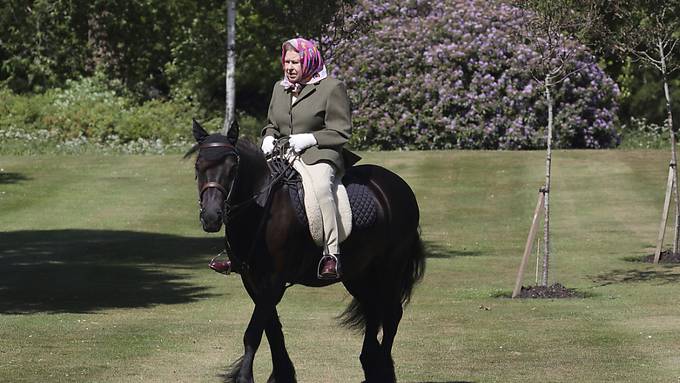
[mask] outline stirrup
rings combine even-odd
[[[228,251],[224,250],[217,255],[213,257],[209,263],[209,268],[216,272],[217,272],[224,275],[228,275],[231,273],[232,269],[231,260],[227,257],[228,258],[224,261],[216,261],[217,258],[227,255],[227,252]],[[215,264],[219,262],[224,263],[228,263],[229,267],[225,269],[220,269],[215,267]]]
[[[340,261],[337,255],[329,254],[322,256],[317,267],[317,278],[321,280],[339,280],[341,277],[340,265]],[[330,258],[335,261],[335,275],[321,275],[321,269],[323,265],[328,258]]]

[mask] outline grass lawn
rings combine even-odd
[[[555,151],[553,160],[554,180],[551,197],[554,262],[550,279],[588,294],[588,298],[560,300],[512,300],[496,296],[511,292],[544,171],[543,152],[415,152],[363,153],[364,162],[383,164],[404,177],[415,189],[422,212],[422,233],[430,254],[426,275],[405,313],[395,345],[394,358],[400,382],[680,382],[680,266],[655,266],[626,260],[652,253],[661,213],[669,155],[667,151],[618,151]],[[176,156],[43,156],[27,157],[0,156],[0,382],[219,382],[226,366],[242,354],[242,335],[253,307],[237,276],[221,277],[206,268],[208,260],[221,249],[221,236],[203,233],[199,226],[193,164]],[[299,382],[360,382],[363,377],[358,358],[362,337],[338,326],[334,318],[350,302],[347,293],[338,285],[323,289],[291,287],[279,307],[291,357],[295,361]],[[272,364],[264,341],[255,364],[257,381],[265,382]],[[534,258],[528,267],[525,284],[534,284]]]

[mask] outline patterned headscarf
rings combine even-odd
[[[280,84],[288,90],[298,91],[302,85],[316,83],[327,77],[327,71],[322,57],[320,52],[314,43],[308,40],[301,38],[295,38],[282,43],[282,65],[285,69],[285,63],[286,45],[290,44],[295,51],[299,53],[301,62],[301,74],[299,83],[291,83],[284,74],[284,77]]]

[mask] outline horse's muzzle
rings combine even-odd
[[[212,233],[220,231],[223,223],[223,211],[219,210],[213,212],[209,212],[204,210],[200,214],[200,220],[202,227],[204,231]]]

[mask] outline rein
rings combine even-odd
[[[243,201],[239,203],[234,205],[230,204],[228,200],[224,201],[227,205],[227,218],[233,218],[237,216],[240,209],[248,205],[257,199],[261,194],[267,193],[265,204],[266,206],[270,196],[272,188],[279,183],[284,176],[286,172],[282,171],[269,181],[263,188],[256,192],[250,197]],[[289,162],[284,169],[287,170],[292,168],[292,162]],[[272,166],[270,161],[266,162],[271,170],[274,170]],[[284,154],[281,154],[282,159]]]
[[[230,204],[230,198],[238,177],[238,172],[232,183],[229,191],[219,183],[215,181],[209,181],[202,185],[199,192],[199,203],[202,208],[202,197],[204,192],[211,188],[217,188],[225,197],[225,211],[228,216],[234,217],[239,210],[251,203],[264,193],[268,194],[267,199],[269,198],[269,194],[273,186],[277,184],[284,177],[288,170],[293,167],[292,162],[285,159],[285,152],[283,147],[278,147],[278,153],[271,156],[272,160],[278,156],[288,164],[281,170],[280,166],[274,169],[270,161],[266,162],[272,171],[276,170],[277,175],[261,189],[245,200],[236,204]],[[235,155],[238,164],[240,161],[240,156],[235,146],[228,143],[214,142],[199,145],[199,150],[204,149],[220,147],[224,147],[230,149],[225,155]]]
[[[225,209],[224,222],[226,226],[228,220],[235,218],[242,209],[250,204],[258,198],[262,194],[266,193],[266,197],[263,208],[265,212],[259,222],[258,227],[254,235],[257,236],[263,230],[267,215],[266,213],[269,209],[271,205],[271,192],[274,186],[278,184],[293,166],[292,161],[286,160],[284,145],[278,146],[276,148],[277,153],[272,155],[271,159],[278,157],[286,162],[282,172],[281,166],[272,165],[273,161],[267,161],[267,164],[271,171],[277,170],[278,174],[274,177],[261,189],[245,200],[237,204],[230,204],[231,196],[238,178],[238,170],[231,184],[229,192],[219,183],[214,181],[207,182],[201,186],[199,194],[199,202],[202,212],[203,210],[202,197],[204,192],[211,188],[217,188],[225,197]],[[240,260],[232,253],[228,238],[225,237],[225,249],[229,257],[240,262],[240,267],[245,271],[249,269],[250,261],[257,245],[257,241],[253,241],[249,251],[244,258]],[[230,149],[226,155],[235,155],[238,165],[240,158],[238,151],[235,146],[228,143],[215,142],[215,143],[200,144],[199,150],[209,148],[224,147]]]

